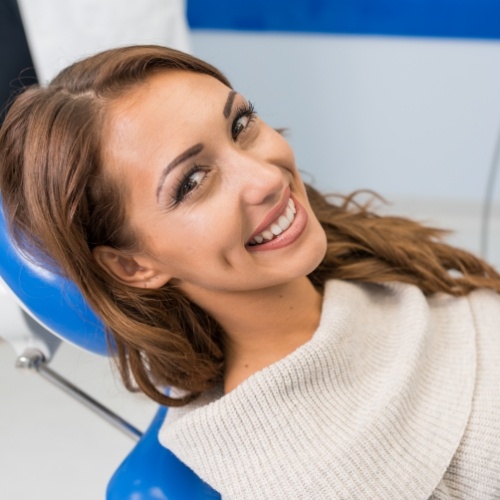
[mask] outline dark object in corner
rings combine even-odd
[[[27,41],[18,6],[16,0],[0,0],[0,116],[0,126],[3,121],[6,110],[6,106],[12,94],[19,92],[25,86],[36,83],[37,79]]]

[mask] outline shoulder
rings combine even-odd
[[[481,367],[489,366],[495,373],[496,381],[500,380],[500,295],[492,290],[481,289],[474,291],[467,296],[476,333],[478,354],[479,359],[482,360]]]
[[[388,331],[398,335],[398,343],[404,337],[410,339],[415,332],[426,333],[423,337],[429,339],[439,336],[447,342],[454,345],[463,343],[465,338],[483,337],[488,336],[494,341],[500,342],[500,295],[493,290],[481,289],[475,290],[464,296],[453,296],[445,293],[425,294],[417,286],[399,282],[392,282],[377,284],[332,280],[326,283],[323,318],[328,323],[337,322],[340,315],[350,326],[350,332],[357,332],[360,336],[373,335],[374,331],[380,334],[379,339],[387,338]]]
[[[470,293],[467,297],[472,311],[476,320],[480,323],[492,323],[500,321],[500,294],[492,290],[486,289],[478,289]]]
[[[340,299],[345,302],[352,301],[365,302],[374,306],[381,305],[407,305],[412,302],[422,305],[426,304],[429,309],[449,309],[464,308],[466,304],[469,309],[476,316],[485,314],[493,321],[500,316],[500,294],[490,289],[477,289],[464,296],[455,296],[445,293],[438,293],[427,295],[417,286],[406,283],[393,281],[382,283],[369,283],[353,281],[329,280],[325,286],[325,302],[326,306],[331,302],[336,302]]]

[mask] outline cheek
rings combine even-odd
[[[198,210],[192,212],[188,215],[169,222],[162,238],[162,251],[157,247],[161,253],[173,255],[182,262],[190,255],[201,255],[207,260],[221,256],[228,250],[235,247],[235,243],[238,239],[241,231],[238,224],[233,210],[228,207],[200,206]]]

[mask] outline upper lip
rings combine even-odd
[[[287,205],[290,198],[290,187],[287,187],[284,191],[282,198],[278,204],[269,212],[249,238],[247,243],[253,239],[257,235],[258,235],[271,225],[284,211]]]

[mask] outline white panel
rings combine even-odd
[[[64,67],[76,60],[108,48],[133,44],[157,44],[171,46],[185,51],[189,51],[189,41],[185,17],[184,0],[18,0],[30,47],[39,79],[43,83],[47,83]]]

